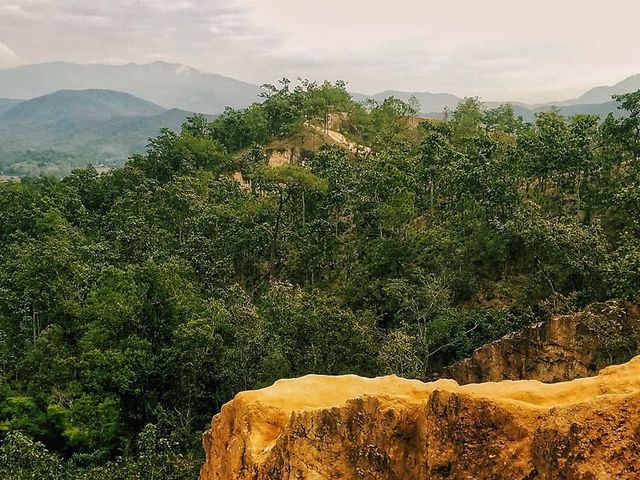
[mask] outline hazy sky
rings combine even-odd
[[[451,92],[460,95],[480,95],[486,100],[550,101],[575,96],[594,85],[615,83],[640,70],[639,30],[640,0],[391,0],[49,0],[0,0],[0,67],[59,60],[87,63],[141,63],[160,60],[178,63],[256,83],[272,82],[283,76],[319,79],[345,79],[353,90],[370,94],[385,89]]]

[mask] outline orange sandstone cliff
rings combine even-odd
[[[564,383],[545,384],[532,380],[460,385],[451,380],[424,383],[393,376],[373,379],[350,376],[331,377],[313,376],[279,381],[269,388],[239,394],[213,418],[211,428],[203,435],[206,458],[199,480],[390,479],[467,479],[552,480],[640,479],[640,356],[628,363],[604,369],[597,376]]]
[[[546,382],[561,382],[594,375],[603,367],[627,361],[640,353],[640,307],[626,302],[609,301],[605,303],[595,304],[580,312],[569,315],[557,316],[548,321],[535,324],[523,330],[512,333],[496,341],[480,347],[469,357],[445,369],[441,376],[455,380],[460,384],[530,379]]]

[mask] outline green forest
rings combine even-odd
[[[9,176],[27,176],[31,177],[36,176],[40,176],[61,177],[67,174],[71,173],[72,169],[82,167],[86,165],[81,157],[72,154],[68,154],[51,150],[41,151],[37,150],[17,151],[5,151],[0,147],[0,173]]]
[[[516,117],[510,104],[484,111],[478,98],[467,98],[443,120],[417,119],[418,105],[393,98],[356,103],[341,83],[283,82],[266,88],[261,102],[242,110],[228,109],[215,120],[195,115],[177,133],[167,129],[149,142],[146,154],[132,156],[123,167],[101,175],[92,167],[76,170],[61,179],[38,177],[0,185],[0,479],[195,479],[203,458],[201,436],[215,413],[239,391],[268,386],[278,379],[309,374],[397,375],[428,380],[481,345],[550,316],[576,311],[591,303],[613,299],[640,301],[640,91],[615,97],[624,115],[563,117],[555,111],[538,114],[533,124]],[[325,129],[339,116],[339,132],[360,148],[320,145],[302,149],[298,161],[269,166],[267,147],[308,144],[309,133]]]

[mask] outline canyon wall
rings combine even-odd
[[[521,331],[510,334],[492,343],[480,347],[469,357],[442,371],[442,377],[455,379],[460,384],[527,379],[532,379],[544,382],[560,382],[593,375],[604,366],[625,362],[640,353],[640,307],[624,302],[608,302],[594,305],[576,314],[555,317],[548,321],[533,325]]]
[[[369,379],[353,376],[308,376],[291,380],[281,380],[266,389],[241,393],[222,408],[203,438],[206,457],[199,480],[259,480],[382,479],[401,480],[454,479],[555,480],[640,479],[640,356],[628,363],[604,369],[596,376],[557,384],[545,384],[532,380],[477,384],[461,386],[451,379],[428,383],[391,377]]]

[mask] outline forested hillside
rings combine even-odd
[[[21,100],[2,98],[0,98],[0,115],[4,113],[6,111],[23,102]]]
[[[196,112],[222,112],[225,105],[243,108],[259,100],[262,88],[222,76],[204,73],[187,66],[160,62],[143,65],[81,65],[55,62],[48,64],[29,65],[0,71],[0,96],[9,98],[0,98],[0,176],[63,176],[91,164],[108,168],[121,167],[128,156],[144,152],[148,139],[157,136],[163,127],[179,131],[186,117]],[[635,75],[611,87],[596,87],[578,99],[541,105],[532,105],[516,102],[512,104],[513,114],[532,124],[537,114],[555,111],[566,117],[583,114],[597,115],[603,121],[611,112],[615,116],[624,116],[624,111],[618,110],[616,102],[611,100],[611,93],[625,93],[637,90],[640,76]],[[371,96],[353,93],[351,98],[361,103],[372,101],[379,103],[390,97],[403,101],[421,117],[446,120],[464,99],[452,94],[387,90]],[[483,112],[499,107],[499,103],[489,101],[482,104]],[[10,97],[31,99],[16,100]]]
[[[555,112],[539,113],[533,125],[518,120],[509,104],[483,112],[476,98],[465,99],[446,121],[416,119],[415,108],[396,98],[355,104],[342,84],[283,83],[266,90],[264,102],[239,111],[228,109],[215,121],[194,115],[177,134],[167,130],[149,143],[147,154],[132,156],[124,167],[100,176],[93,168],[78,170],[61,180],[40,177],[0,186],[0,459],[0,477],[51,479],[194,478],[201,463],[200,438],[214,411],[240,390],[266,386],[278,379],[310,373],[376,375],[391,373],[424,380],[487,342],[556,313],[569,313],[596,301],[620,298],[640,302],[640,91],[616,97],[624,117],[562,116]],[[302,144],[309,127],[327,128],[331,117],[340,117],[340,132],[363,149],[358,152],[317,145],[302,150],[299,162],[270,167],[264,147]]]

